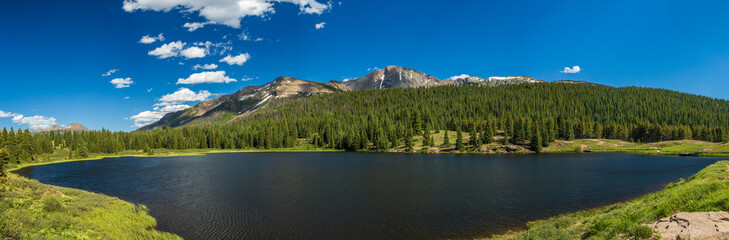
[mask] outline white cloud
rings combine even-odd
[[[190,47],[186,49],[185,49],[180,52],[180,55],[183,56],[188,59],[195,58],[201,58],[205,57],[207,53],[207,49],[198,47]]]
[[[327,22],[322,22],[315,24],[315,28],[317,29],[321,29],[325,27],[326,23]]]
[[[205,25],[214,24],[214,22],[188,22],[183,25],[183,27],[187,28],[189,32],[192,32],[196,30],[204,27]]]
[[[108,71],[105,73],[101,75],[103,76],[109,76],[114,73],[118,71],[118,69],[112,69]]]
[[[56,124],[56,118],[43,116],[38,115],[30,117],[24,117],[24,116],[19,114],[19,115],[14,116],[12,120],[14,123],[21,124],[27,124],[29,128],[33,129],[40,128],[46,128]]]
[[[184,79],[179,77],[177,84],[190,84],[211,83],[226,83],[235,82],[238,80],[225,76],[225,71],[209,71],[207,72],[195,73]]]
[[[115,88],[124,88],[128,87],[132,84],[134,83],[131,79],[131,78],[126,77],[128,78],[115,78],[109,82],[115,85]]]
[[[147,92],[151,92],[153,89],[154,88],[151,88],[147,89]]]
[[[371,67],[366,70],[368,71],[378,70],[381,68],[377,67]]]
[[[159,103],[155,104],[155,106],[164,106],[175,105],[187,102],[202,101],[213,95],[209,91],[205,90],[198,91],[197,93],[187,88],[184,87],[177,90],[176,92],[164,95],[159,99]]]
[[[185,104],[179,104],[177,105],[170,105],[160,108],[155,109],[162,112],[174,112],[190,108],[190,106]]]
[[[310,14],[321,14],[332,6],[330,3],[325,4],[312,0],[218,0],[214,1],[204,0],[125,0],[123,4],[123,9],[128,12],[139,10],[166,11],[177,10],[183,13],[195,13],[213,23],[226,25],[235,28],[239,28],[242,19],[249,16],[255,16],[262,17],[270,13],[275,13],[274,4],[280,2],[287,2],[295,4],[299,6],[300,12]]]
[[[195,64],[197,65],[193,66],[193,70],[203,69],[206,70],[211,70],[219,68],[217,64],[203,64],[205,65]]]
[[[131,99],[129,98],[131,97],[128,96],[124,97],[124,100]]]
[[[38,115],[29,117],[25,117],[24,115],[16,113],[0,111],[0,117],[12,117],[12,122],[19,124],[27,124],[29,128],[33,129],[40,128],[44,128],[49,127],[57,123],[55,118]]]
[[[178,56],[180,51],[181,51],[186,44],[180,41],[175,41],[177,42],[172,42],[164,44],[161,46],[147,53],[149,55],[155,56],[161,59]]]
[[[240,54],[236,56],[233,56],[229,55],[220,60],[219,62],[224,62],[230,65],[237,65],[242,66],[246,61],[250,59],[250,55],[247,53],[243,53],[245,54]]]
[[[18,115],[20,114],[9,112],[5,112],[0,110],[0,117],[14,117]]]
[[[153,43],[157,41],[164,41],[165,39],[162,33],[161,33],[157,36],[152,36],[146,35],[141,38],[139,42],[140,43],[145,44],[149,44]]]
[[[577,73],[581,72],[582,69],[578,66],[573,66],[572,68],[566,67],[560,72],[564,73]]]
[[[193,45],[201,47],[203,47],[210,53],[214,55],[220,54],[220,55],[224,54],[228,51],[232,50],[232,41],[213,43],[209,41],[205,41],[207,42],[199,42],[193,43]]]
[[[470,75],[466,74],[459,74],[461,75],[452,76],[448,79],[453,80],[457,80],[457,79],[470,77]]]
[[[203,90],[197,92],[197,93],[187,88],[179,88],[176,92],[164,95],[157,100],[160,101],[152,106],[154,106],[152,110],[144,111],[128,118],[134,122],[133,127],[142,127],[148,125],[157,121],[169,113],[180,111],[191,107],[183,103],[190,102],[204,101],[204,100],[213,95],[209,91]]]

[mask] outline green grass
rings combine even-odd
[[[116,198],[75,189],[57,187],[43,184],[11,173],[3,186],[4,191],[0,191],[0,209],[4,209],[0,215],[0,238],[5,239],[182,239],[173,234],[155,230],[156,222],[154,218],[149,215],[146,206],[133,204]]]
[[[37,157],[35,161],[30,162],[10,163],[5,166],[8,171],[13,171],[24,167],[42,165],[65,162],[82,161],[97,160],[105,158],[124,157],[160,157],[183,156],[203,155],[213,153],[225,153],[248,152],[337,152],[342,150],[327,149],[317,148],[310,144],[303,142],[291,148],[263,149],[186,149],[182,150],[166,149],[155,149],[155,155],[149,155],[141,151],[129,150],[117,153],[110,154],[100,153],[89,153],[89,158],[84,158],[66,159],[68,153],[68,149],[59,149],[53,154],[47,154]]]
[[[634,200],[585,211],[563,215],[529,223],[526,230],[521,232],[510,232],[503,235],[495,236],[489,239],[647,239],[653,236],[652,230],[646,225],[679,212],[729,211],[729,161],[720,161],[707,167],[688,179],[667,185],[663,190],[643,196]]]

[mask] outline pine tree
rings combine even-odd
[[[451,147],[451,145],[448,132],[446,129],[444,132],[444,135],[442,147],[447,148]]]
[[[465,146],[463,142],[463,138],[461,129],[459,128],[457,129],[456,142],[456,150],[465,150]]]
[[[539,125],[536,121],[533,126],[532,129],[532,137],[530,141],[530,146],[535,153],[540,153],[542,149],[542,136],[540,128],[539,130]]]
[[[88,149],[87,146],[86,142],[82,139],[80,139],[77,145],[77,151],[76,155],[81,158],[85,158],[89,157]]]
[[[494,127],[491,121],[487,121],[487,125],[485,127],[484,131],[481,136],[482,142],[483,143],[488,144],[492,142],[493,142],[494,132]]]
[[[413,147],[413,137],[408,133],[405,137],[405,151],[408,152],[412,152],[414,150]]]
[[[431,135],[429,130],[427,129],[423,131],[423,139],[422,143],[423,147],[429,146],[431,143],[430,144]]]

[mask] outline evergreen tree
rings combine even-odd
[[[430,141],[431,139],[431,135],[429,130],[427,129],[423,131],[423,140],[422,145],[425,147],[431,145]]]
[[[455,145],[456,143],[456,150],[465,150],[465,146],[463,142],[463,138],[461,129],[459,127],[457,130],[456,140]]]
[[[448,132],[446,129],[444,132],[444,135],[442,147],[447,148],[451,147],[451,145]]]
[[[82,139],[80,139],[77,144],[77,150],[76,155],[81,158],[88,158],[89,156],[88,148],[87,147],[87,143]]]
[[[532,150],[538,153],[540,153],[542,149],[542,136],[541,131],[537,122],[534,122],[534,124],[532,128],[533,134],[532,132],[532,137],[530,141],[530,146]]]

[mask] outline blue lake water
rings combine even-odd
[[[151,214],[158,220],[159,229],[175,233],[187,239],[468,239],[503,232],[507,229],[524,227],[526,222],[625,200],[660,189],[667,183],[691,176],[719,159],[635,155],[617,153],[506,155],[351,153],[223,153],[195,156],[138,158],[128,157],[37,166],[17,170],[18,174],[49,184],[86,190],[101,193],[148,206]]]

